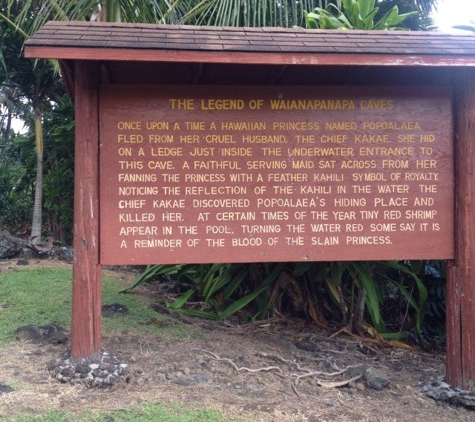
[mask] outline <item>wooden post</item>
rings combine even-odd
[[[456,201],[455,260],[449,263],[447,277],[447,375],[449,383],[460,388],[471,389],[475,388],[475,71],[468,67],[460,71],[457,77],[456,94],[456,122],[455,159]]]
[[[99,260],[99,148],[98,72],[97,62],[75,61],[75,118],[76,125],[75,156],[74,236],[74,248],[71,337],[71,353],[73,361],[92,360],[99,358],[101,351],[101,313],[102,291],[102,270]]]

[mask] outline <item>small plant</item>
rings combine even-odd
[[[375,18],[379,11],[379,7],[375,6],[377,0],[344,0],[336,5],[331,3],[327,5],[327,9],[319,7],[315,8],[314,11],[309,13],[305,12],[305,21],[307,29],[344,29],[377,30],[402,29],[399,25],[408,18],[419,14],[416,11],[402,14],[399,14],[399,7],[395,5],[379,19],[374,23]]]
[[[174,276],[184,288],[177,297],[166,304],[170,310],[190,316],[212,319],[224,319],[234,314],[238,316],[241,323],[267,318],[275,315],[307,318],[320,326],[336,329],[342,327],[348,332],[398,340],[410,334],[402,328],[412,326],[421,340],[421,328],[424,316],[427,290],[418,275],[421,270],[422,262],[365,261],[357,262],[262,263],[258,264],[214,264],[173,266],[161,265],[148,267],[125,292],[129,292],[139,285],[150,281],[158,275]],[[391,322],[390,329],[386,321]],[[386,311],[391,308],[392,314]]]

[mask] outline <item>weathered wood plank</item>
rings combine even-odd
[[[99,261],[99,179],[98,156],[99,149],[98,94],[98,75],[97,62],[75,61],[76,125],[75,164],[74,231],[73,293],[71,347],[72,358],[77,362],[83,359],[95,359],[99,357],[101,350],[101,322],[102,270]]]
[[[221,51],[191,51],[186,49],[180,50],[130,49],[126,48],[82,48],[79,42],[77,47],[66,46],[50,47],[28,45],[25,50],[25,57],[34,58],[53,58],[61,60],[93,60],[99,57],[104,60],[163,62],[199,63],[250,64],[305,65],[330,65],[383,66],[428,66],[475,67],[475,62],[472,56],[454,55],[423,55],[409,54],[405,55],[387,54],[371,54],[363,53],[355,54],[335,53],[334,47],[326,47],[328,53],[313,53],[310,48],[307,53],[286,52],[269,52],[268,46],[252,45],[253,52]],[[176,48],[176,45],[171,45],[167,48]]]
[[[455,176],[456,184],[456,257],[454,262],[449,265],[447,284],[447,374],[449,382],[453,385],[463,388],[473,388],[475,380],[475,234],[475,133],[473,129],[475,125],[475,72],[470,69],[464,69],[459,72],[456,85],[457,99],[456,97],[458,136],[456,143],[456,172]]]
[[[455,260],[448,262],[446,286],[446,334],[447,338],[446,355],[447,362],[446,367],[447,377],[450,384],[462,387],[462,374],[461,349],[462,335],[461,328],[460,291],[457,284],[457,269],[455,264]]]

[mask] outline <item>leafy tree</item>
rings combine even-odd
[[[22,15],[22,19],[28,18],[31,22],[31,30],[28,34],[35,32],[49,20],[86,20],[119,21],[135,23],[184,24],[230,26],[278,26],[287,27],[304,24],[304,11],[313,10],[316,6],[324,9],[331,4],[341,8],[342,0],[284,0],[280,1],[274,0],[175,0],[171,2],[167,0],[105,0],[101,2],[94,0],[8,0],[8,4],[17,3],[26,10]],[[396,4],[403,14],[415,10],[421,11],[421,16],[427,16],[439,0],[383,0],[378,2],[378,7],[384,13]]]
[[[28,34],[33,33],[41,27],[49,20],[83,20],[120,21],[133,23],[188,24],[207,25],[252,26],[281,26],[288,27],[302,22],[303,10],[309,10],[314,7],[315,0],[303,0],[299,1],[287,0],[281,1],[269,0],[176,0],[172,2],[165,0],[106,0],[99,3],[95,0],[24,0],[19,2],[26,9],[34,10],[34,13],[22,13],[23,19],[28,16],[31,21],[31,30]],[[34,3],[42,6],[34,8]]]
[[[74,154],[70,153],[74,150],[74,108],[71,98],[66,95],[57,98],[53,107],[45,112],[43,116],[44,142],[44,149],[49,152],[44,159],[43,215],[47,229],[54,239],[66,242],[72,242],[73,223],[74,189]]]
[[[63,92],[59,75],[55,72],[54,65],[51,61],[43,60],[27,60],[22,57],[23,44],[32,30],[32,17],[31,13],[40,8],[40,2],[34,2],[10,1],[0,15],[0,28],[2,36],[2,55],[4,67],[1,77],[2,92],[9,89],[16,93],[18,100],[26,105],[31,111],[31,119],[34,127],[36,154],[36,182],[31,233],[30,237],[33,244],[41,240],[42,224],[43,159],[44,144],[43,129],[43,112],[51,106],[51,102],[55,100],[56,96]]]

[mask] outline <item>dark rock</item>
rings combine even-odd
[[[475,409],[475,391],[464,390],[454,387],[445,382],[445,378],[442,376],[440,377],[433,378],[419,385],[419,391],[424,394],[436,400],[454,405],[463,406],[469,409]]]
[[[128,309],[126,305],[121,304],[117,303],[112,303],[114,304],[107,305],[103,305],[102,308],[102,315],[105,317],[111,316],[115,314],[124,314],[128,313]]]
[[[116,385],[121,383],[122,381],[123,380],[119,377],[116,377],[112,376],[114,377],[109,377],[109,384],[112,385]]]
[[[0,384],[0,394],[5,393],[13,392],[14,390],[11,386],[3,384]]]
[[[74,377],[75,375],[75,369],[72,367],[66,367],[62,369],[61,369],[60,373],[65,377]]]
[[[56,256],[59,260],[64,261],[68,263],[72,263],[74,259],[74,251],[72,247],[70,246],[61,246],[63,247],[56,248],[55,251]]]
[[[46,259],[50,256],[47,254],[40,254],[36,251],[26,246],[23,246],[21,254],[22,258],[26,260],[31,259]]]
[[[369,387],[377,390],[381,390],[387,387],[390,383],[389,379],[380,371],[371,366],[366,369],[365,374],[366,382]]]
[[[460,405],[466,407],[470,409],[475,409],[475,395],[474,393],[470,391],[466,391],[458,396],[456,399],[452,399],[449,403],[454,404]]]
[[[198,382],[194,379],[186,377],[178,377],[180,378],[176,378],[171,382],[178,385],[187,386],[193,385],[197,383]]]
[[[0,259],[9,259],[14,257],[18,255],[22,252],[22,248],[23,244],[20,240],[13,237],[8,231],[5,230],[0,232]]]
[[[70,339],[64,329],[56,324],[49,324],[47,325],[39,327],[40,333],[44,340],[49,344],[64,344]]]
[[[21,266],[27,266],[29,265],[29,261],[26,259],[19,259],[16,264],[16,265]]]
[[[212,375],[208,372],[204,372],[194,376],[194,380],[198,383],[201,383],[210,381],[212,379]]]
[[[114,356],[107,353],[108,354],[104,354],[102,358],[102,365],[107,365],[111,363],[115,363],[116,360]],[[101,367],[100,369],[102,369]]]
[[[56,362],[52,361],[47,364],[47,369],[55,379],[63,383],[70,383],[74,384],[79,383],[88,387],[94,387],[105,388],[119,384],[123,381],[128,382],[128,378],[123,375],[127,373],[127,364],[121,362],[117,357],[107,352],[103,351],[99,359],[84,360],[80,363],[75,364],[71,359],[67,358]],[[104,359],[112,362],[109,364],[105,364]]]
[[[56,324],[49,324],[44,326],[28,325],[20,327],[15,331],[15,337],[17,340],[26,341],[37,344],[54,344],[52,345],[65,344],[69,338],[64,329]]]
[[[23,326],[18,328],[15,332],[15,339],[19,341],[27,341],[35,343],[40,343],[43,341],[40,337],[38,326],[30,325],[26,325],[28,326]]]
[[[75,372],[82,374],[86,374],[90,372],[91,369],[90,369],[89,365],[85,364],[78,364],[75,369]]]

